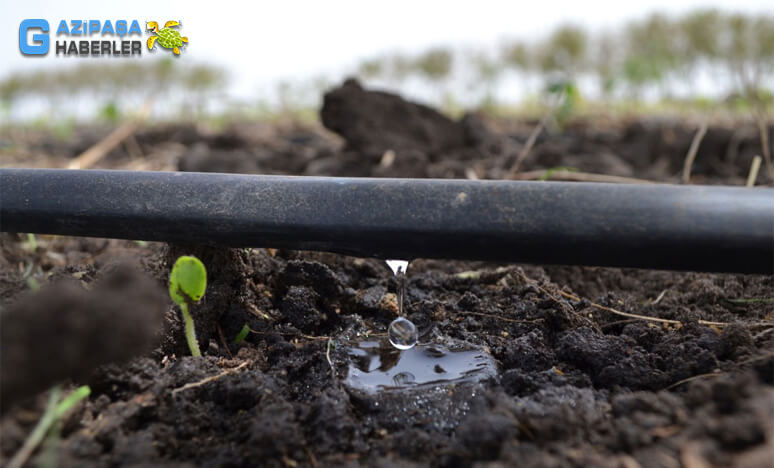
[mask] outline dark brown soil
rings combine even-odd
[[[1,412],[21,399],[45,390],[65,378],[84,379],[99,365],[125,361],[151,350],[163,319],[166,301],[163,291],[157,284],[128,265],[118,265],[111,268],[102,281],[95,283],[93,291],[85,291],[74,278],[48,285],[41,290],[27,293],[2,313],[0,370]],[[50,329],[57,333],[45,333]]]
[[[235,249],[39,236],[37,249],[31,249],[24,236],[4,235],[0,263],[0,297],[2,301],[2,383],[4,416],[0,420],[0,454],[5,461],[17,451],[40,415],[45,399],[39,392],[59,379],[91,386],[92,395],[65,418],[57,453],[59,466],[590,466],[631,467],[772,466],[774,440],[774,277],[577,267],[508,265],[418,259],[410,263],[407,287],[407,314],[426,336],[448,337],[488,349],[500,365],[498,377],[482,382],[373,394],[349,390],[343,383],[343,345],[360,334],[382,338],[397,309],[394,294],[397,283],[382,261],[321,253],[259,249]],[[351,81],[327,96],[321,120],[345,138],[345,144],[321,129],[241,125],[214,134],[190,125],[141,130],[135,137],[141,159],[127,146],[115,150],[100,164],[113,168],[164,168],[173,163],[182,170],[329,175],[422,177],[504,177],[531,128],[517,122],[489,122],[472,114],[457,122],[384,93],[372,94]],[[585,171],[675,182],[695,128],[688,124],[654,121],[599,124],[578,122],[540,137],[523,170],[569,166]],[[694,181],[715,184],[743,184],[751,157],[760,150],[752,125],[739,124],[738,129],[712,126],[696,160]],[[196,255],[207,265],[209,281],[206,297],[193,311],[204,358],[188,357],[179,312],[163,294],[171,262],[182,253]],[[13,153],[2,154],[5,165],[59,165],[101,135],[85,129],[66,143],[44,136],[8,135],[15,143]],[[678,325],[621,317],[608,309],[680,321]],[[143,274],[114,267],[131,256]],[[245,323],[253,330],[242,343],[233,340]],[[156,334],[156,348],[143,352],[142,341]],[[45,287],[27,294],[31,278]],[[156,317],[166,311],[163,327]]]

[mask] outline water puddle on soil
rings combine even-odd
[[[477,382],[495,376],[498,370],[494,359],[487,351],[466,345],[461,345],[449,340],[439,342],[418,344],[419,333],[416,326],[404,316],[404,306],[406,283],[406,271],[410,262],[403,260],[385,260],[398,281],[397,290],[398,316],[388,327],[388,339],[380,341],[360,341],[343,349],[348,359],[348,370],[345,382],[349,387],[370,393],[388,390],[419,388],[425,386],[437,387],[466,382]]]
[[[390,344],[383,341],[364,341],[346,349],[350,360],[346,384],[351,387],[371,393],[387,390],[394,390],[429,385],[443,385],[461,382],[476,382],[495,376],[498,371],[493,357],[482,349],[457,349],[453,350],[438,344],[421,344],[405,350],[397,349]]]

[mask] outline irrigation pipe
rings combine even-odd
[[[546,264],[566,264],[768,274],[774,273],[774,189],[731,187],[506,181],[338,178],[238,175],[171,172],[81,171],[35,169],[0,169],[0,227],[3,231],[101,237],[240,247],[267,247],[325,251],[385,258],[451,258]]]

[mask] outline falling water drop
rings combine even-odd
[[[397,291],[398,313],[398,318],[391,323],[388,329],[388,335],[390,343],[396,348],[400,350],[405,350],[410,349],[415,346],[418,340],[418,333],[415,325],[410,321],[403,317],[404,313],[404,302],[406,283],[406,271],[410,262],[404,260],[386,260],[387,264],[393,272],[398,282]]]
[[[400,274],[405,274],[409,264],[409,261],[403,260],[386,260],[387,265],[388,265],[396,277]]]
[[[391,344],[396,348],[400,350],[405,350],[410,349],[416,345],[418,340],[418,334],[415,324],[403,317],[398,317],[389,325],[388,332],[388,337]]]
[[[410,261],[402,260],[386,260],[387,265],[391,268],[398,282],[397,289],[398,315],[401,318],[404,314],[404,302],[406,278],[406,271]]]

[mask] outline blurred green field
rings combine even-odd
[[[411,89],[420,99],[455,116],[472,109],[499,116],[539,116],[553,105],[566,115],[624,114],[664,114],[680,116],[747,117],[752,112],[768,114],[774,101],[774,16],[736,14],[718,10],[699,10],[677,17],[654,14],[609,31],[588,31],[571,23],[559,27],[544,37],[533,40],[503,41],[498,49],[436,47],[414,54],[393,53],[380,55],[353,65],[347,74],[357,77],[367,85],[403,92]],[[68,121],[98,120],[113,123],[136,113],[146,101],[153,101],[152,118],[167,120],[271,120],[281,118],[314,120],[322,93],[340,78],[317,76],[274,83],[262,99],[236,98],[228,95],[229,71],[210,64],[167,59],[124,63],[94,62],[53,70],[12,73],[0,80],[0,116],[5,124],[59,125]],[[703,94],[697,82],[703,82],[715,91]]]

